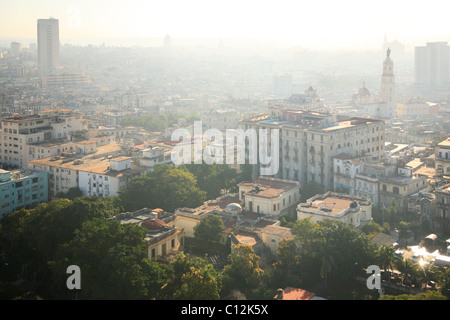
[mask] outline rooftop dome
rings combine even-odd
[[[231,203],[227,205],[226,208],[227,211],[242,211],[242,206],[237,203]]]
[[[147,230],[151,231],[155,231],[160,230],[167,226],[167,225],[163,220],[154,218],[150,218],[145,220],[141,223],[141,226],[145,227]]]

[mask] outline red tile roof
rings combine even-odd
[[[283,291],[283,298],[279,300],[309,300],[315,296],[315,294],[302,289],[290,287],[286,287]],[[277,299],[278,295],[275,295],[274,299]]]

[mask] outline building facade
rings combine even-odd
[[[44,76],[51,75],[54,71],[54,69],[58,67],[60,63],[59,40],[59,20],[51,18],[49,19],[38,19],[37,24],[37,37],[38,61],[38,65],[39,75]]]
[[[328,192],[324,194],[317,195],[309,199],[304,203],[300,203],[297,208],[297,220],[308,218],[311,218],[312,223],[316,223],[325,219],[332,219],[342,221],[356,227],[360,227],[370,222],[372,218],[372,202],[365,198],[356,197],[338,193]]]
[[[21,208],[25,208],[28,209],[36,207],[39,203],[44,203],[48,201],[48,175],[45,173],[38,173],[36,172],[28,175],[24,175],[20,173],[15,173],[0,169],[0,219],[9,214]]]

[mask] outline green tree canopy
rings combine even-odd
[[[247,294],[260,285],[264,273],[259,264],[260,260],[259,256],[255,254],[253,249],[249,246],[244,244],[238,244],[233,246],[232,252],[228,258],[230,263],[224,267],[224,269],[222,273],[224,290],[225,294],[229,293],[233,290],[238,290]]]
[[[220,240],[220,232],[225,231],[225,226],[222,217],[218,215],[210,214],[203,218],[194,228],[194,236],[200,240],[211,241],[216,242]]]
[[[176,209],[182,207],[196,207],[202,204],[205,200],[206,192],[202,191],[197,187],[197,183],[194,175],[186,170],[168,165],[156,165],[153,171],[146,175],[132,179],[129,183],[127,187],[119,191],[119,197],[126,211],[134,211],[144,207],[151,208],[161,208],[168,212],[172,212]]]

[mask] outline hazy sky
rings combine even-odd
[[[173,39],[180,37],[205,37],[226,38],[231,37],[254,38],[276,38],[286,40],[291,44],[312,47],[355,48],[353,49],[380,48],[386,32],[389,40],[397,39],[406,44],[430,41],[448,41],[450,37],[450,23],[447,0],[408,1],[404,0],[380,0],[374,1],[358,0],[271,0],[131,0],[0,0],[0,38],[36,38],[36,19],[53,17],[60,20],[60,37],[62,41],[86,39],[87,43],[91,39],[164,37],[168,32]]]

